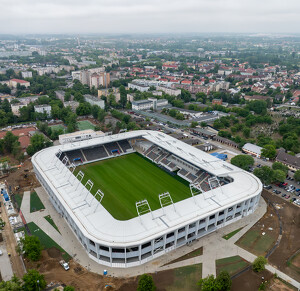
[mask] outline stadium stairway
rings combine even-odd
[[[82,149],[79,150],[81,151],[83,158],[84,156],[85,161],[89,161],[88,160],[85,155],[83,151],[82,150]]]
[[[108,157],[110,156],[110,155],[107,150],[104,144],[103,147]]]
[[[118,146],[120,149],[120,153],[124,153],[123,149],[118,142],[119,141],[116,142]]]

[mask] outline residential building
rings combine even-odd
[[[79,106],[79,102],[75,101],[65,101],[64,103],[63,101],[64,107],[70,107],[73,112],[76,112],[77,107]]]
[[[59,90],[60,91],[55,91],[56,97],[63,102],[64,102],[65,91]]]
[[[20,116],[20,108],[27,106],[26,104],[22,103],[14,103],[16,104],[11,104],[11,108],[13,115]]]
[[[34,108],[35,112],[40,113],[46,113],[48,117],[51,116],[51,106],[47,104],[42,104],[44,105],[35,105]]]
[[[128,89],[129,88],[134,90],[135,89],[141,92],[144,92],[149,91],[150,87],[151,86],[148,86],[140,84],[133,83],[129,83],[128,85]]]
[[[22,79],[23,78],[32,78],[32,72],[30,71],[23,71],[25,72],[21,72]]]
[[[132,109],[135,110],[147,110],[153,108],[154,110],[165,107],[168,105],[168,100],[164,99],[149,98],[145,100],[142,100],[132,101]]]
[[[90,82],[89,86],[92,87],[99,88],[101,86],[107,88],[109,86],[110,82],[110,73],[102,72],[98,73],[93,73],[90,77]]]
[[[88,94],[85,94],[84,97],[85,101],[91,104],[92,106],[95,105],[99,106],[102,110],[103,109],[105,108],[105,104],[104,100],[100,99],[98,99],[98,98]]]
[[[163,91],[165,93],[172,96],[177,96],[181,94],[181,90],[180,89],[176,89],[168,87],[162,86],[157,86],[156,89],[157,90]]]
[[[300,157],[289,155],[291,154],[286,153],[286,151],[282,148],[278,150],[278,153],[276,159],[277,162],[280,162],[285,165],[291,170],[293,171],[300,170]]]
[[[222,99],[213,99],[212,101],[212,105],[222,105]]]
[[[242,147],[242,151],[253,156],[260,158],[261,156],[261,151],[263,148],[254,144],[248,143],[247,143]]]
[[[24,80],[16,79],[13,79],[9,80],[9,82],[8,86],[11,88],[17,88],[18,84],[21,86],[23,86],[27,88],[30,86],[30,82]]]

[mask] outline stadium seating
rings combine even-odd
[[[164,158],[161,162],[161,164],[166,165],[167,165],[171,162],[169,160],[165,158],[165,160]]]
[[[104,158],[108,156],[107,153],[102,145],[100,146],[93,147],[89,148],[86,148],[82,150],[88,162],[89,161],[98,160]]]
[[[77,159],[80,158],[82,162],[85,162],[86,161],[83,155],[82,154],[81,150],[74,150],[66,152],[65,153],[69,159],[69,160],[71,163],[75,160],[73,159]]]
[[[184,169],[180,169],[178,172],[178,174],[181,174],[182,176],[186,176],[188,173],[189,172]]]
[[[106,149],[109,155],[113,155],[112,152],[112,150],[119,150],[117,151],[121,152],[121,149],[120,148],[116,142],[112,142],[112,143],[105,144],[104,146]]]
[[[150,160],[154,161],[158,156],[157,154],[151,151],[147,156]]]
[[[191,173],[190,172],[187,176],[186,174],[187,179],[192,182],[196,180],[197,178],[197,176],[196,176]]]
[[[118,141],[119,146],[121,147],[124,153],[128,150],[131,150],[132,148],[128,141],[129,140],[120,140],[122,141]]]

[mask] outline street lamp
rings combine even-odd
[[[37,279],[38,289],[40,291],[39,283],[39,279],[38,281]]]

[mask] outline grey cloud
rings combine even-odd
[[[213,32],[221,31],[232,32],[299,32],[300,0],[187,0],[183,1],[175,0],[84,0],[0,0],[0,33],[74,33],[137,32]]]

